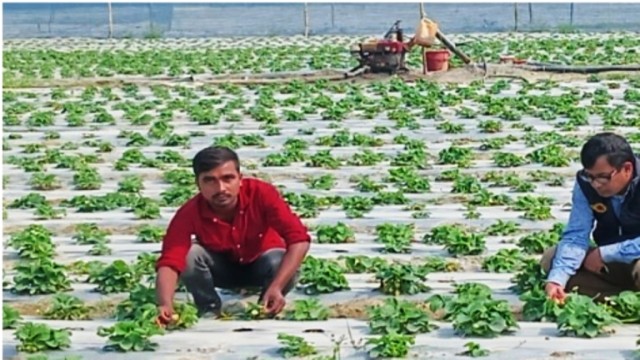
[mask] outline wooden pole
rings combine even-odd
[[[531,25],[533,22],[533,14],[532,3],[530,3],[528,4],[529,16],[529,24]]]
[[[570,25],[573,25],[574,19],[574,5],[576,5],[572,2],[570,5]]]
[[[518,3],[514,3],[514,20],[515,24],[514,25],[514,29],[517,33],[518,29]]]
[[[51,23],[53,22],[54,16],[54,11],[53,5],[50,5],[50,15],[48,23],[48,29],[49,35],[51,32]]]
[[[332,30],[335,26],[335,4],[333,3],[331,3],[331,24]]]
[[[152,9],[152,4],[150,3],[148,3],[148,7],[149,21],[149,32],[152,33],[153,31],[153,26]]]
[[[422,52],[423,70],[423,74],[427,74],[428,71],[427,66],[426,56],[427,50],[426,52],[426,47],[422,47]],[[426,18],[426,13],[424,8],[424,4],[425,3],[421,2],[419,3],[420,19],[421,21]]]
[[[108,2],[108,20],[109,30],[108,35],[109,39],[112,39],[113,35],[113,19],[112,6],[111,2]]]
[[[304,8],[303,12],[304,16],[304,36],[307,37],[309,36],[309,19],[308,8],[308,4],[306,1],[304,4]]]

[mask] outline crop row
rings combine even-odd
[[[320,46],[282,46],[217,49],[198,51],[179,49],[154,49],[132,52],[125,50],[56,51],[51,49],[37,50],[12,50],[3,52],[4,80],[5,87],[19,81],[41,79],[81,77],[105,77],[117,75],[141,75],[150,76],[166,74],[173,76],[192,74],[210,74],[233,73],[250,71],[256,73],[264,72],[293,71],[308,69],[315,70],[330,68],[343,69],[353,67],[355,60],[350,57],[347,46],[337,46],[328,41]],[[624,34],[606,38],[572,37],[544,38],[533,37],[517,40],[478,40],[462,41],[461,48],[474,58],[497,63],[499,55],[507,49],[509,54],[534,61],[581,65],[620,64],[635,64],[640,62],[638,49],[640,42],[637,36]],[[419,67],[421,56],[418,50],[409,54],[408,65]],[[457,57],[452,63],[459,65]]]

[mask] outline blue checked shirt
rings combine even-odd
[[[572,208],[567,226],[558,245],[547,280],[565,287],[568,280],[581,266],[589,247],[589,243],[595,219],[592,210],[586,197],[577,182],[573,188],[572,199]],[[602,258],[605,263],[617,262],[630,264],[635,260],[640,259],[640,237],[618,243],[599,247]],[[619,217],[621,206],[625,195],[612,196],[611,203],[615,214]]]

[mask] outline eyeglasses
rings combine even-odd
[[[607,184],[618,171],[618,169],[616,169],[612,170],[609,174],[603,175],[594,176],[588,173],[584,169],[579,172],[579,177],[583,180],[590,183],[595,182],[602,185]]]

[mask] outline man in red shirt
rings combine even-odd
[[[221,300],[215,288],[262,287],[260,301],[268,313],[278,314],[285,306],[284,296],[294,287],[299,268],[310,247],[310,236],[307,229],[292,211],[275,186],[261,180],[241,177],[238,155],[231,149],[224,147],[207,147],[196,154],[193,160],[193,168],[199,192],[179,208],[169,224],[162,246],[162,253],[156,265],[157,276],[156,288],[160,321],[169,322],[173,314],[173,298],[179,277],[193,297],[199,316],[220,315]]]

